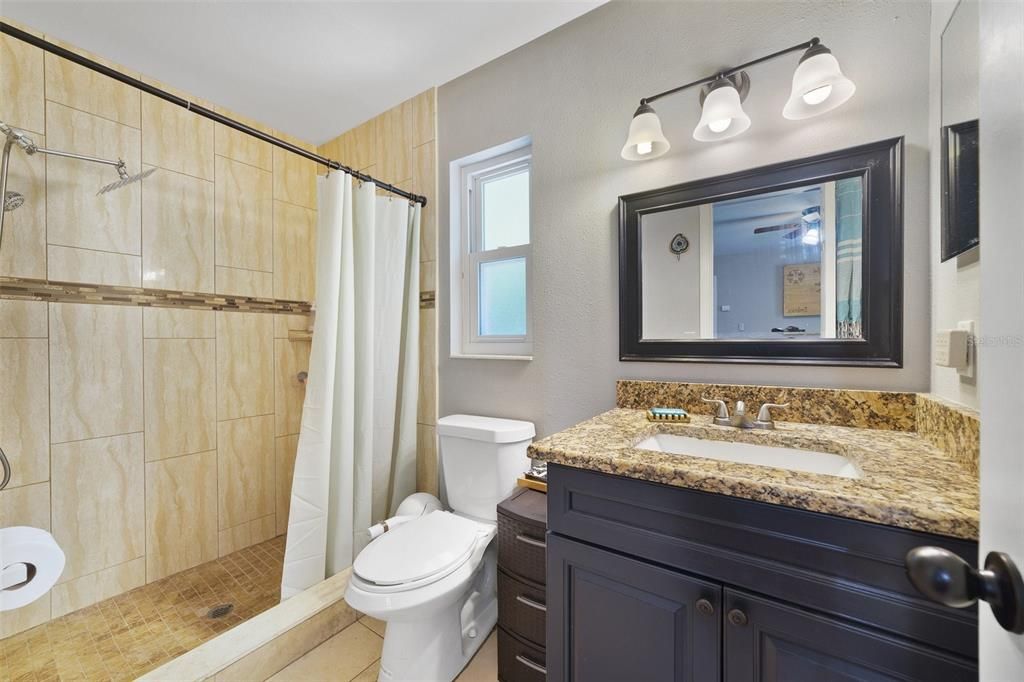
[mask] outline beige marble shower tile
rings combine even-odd
[[[250,521],[250,539],[252,544],[257,544],[270,539],[276,536],[276,527],[275,514],[272,513],[257,519]]]
[[[274,297],[280,299],[310,301],[314,299],[316,280],[316,233],[317,211],[279,201],[274,201]]]
[[[216,270],[216,293],[221,295],[263,298],[274,298],[274,273],[218,266]]]
[[[145,574],[146,566],[144,557],[137,558],[55,586],[52,591],[52,616],[56,618],[141,586],[145,584]]]
[[[215,338],[215,312],[210,310],[197,310],[162,308],[144,308],[143,319],[144,338]]]
[[[378,149],[377,128],[380,117],[378,116],[363,123],[340,136],[338,150],[340,158],[334,158],[342,163],[358,170],[364,169],[377,163],[378,157]]]
[[[142,233],[143,237],[142,278],[143,287],[194,292],[214,292],[214,183],[183,174],[161,169],[142,182]]]
[[[437,286],[437,274],[436,261],[426,261],[420,263],[420,292],[436,292]]]
[[[22,206],[5,214],[2,249],[0,247],[0,276],[21,277],[42,279],[46,278],[46,160],[42,154],[30,156],[15,148],[9,161],[8,182],[7,191],[15,191],[23,195],[24,201]],[[46,146],[46,137],[32,132],[31,137],[39,146]]]
[[[46,99],[138,129],[141,125],[141,92],[135,88],[47,52],[45,56],[45,83]]]
[[[311,343],[303,341],[292,341],[285,339],[275,339],[275,435],[281,436],[299,433],[306,384],[299,382],[297,376],[299,372],[308,371]]]
[[[142,287],[142,259],[138,256],[87,249],[50,245],[47,249],[47,269],[48,279],[52,281],[135,287]]]
[[[226,530],[273,513],[276,508],[274,435],[273,415],[218,422],[218,435],[219,529]]]
[[[380,636],[360,622],[356,622],[308,652],[268,679],[272,682],[301,682],[309,680],[352,680],[381,656],[383,640]]]
[[[214,339],[145,339],[144,343],[145,431],[146,460],[150,461],[216,449],[216,347]]]
[[[259,313],[217,312],[217,380],[218,420],[223,420],[272,414],[274,410],[274,383],[273,315]]]
[[[47,310],[45,302],[38,301],[6,300],[0,299],[0,338],[46,338],[48,334]]]
[[[274,147],[274,199],[315,210],[317,206],[316,179],[317,164],[286,150]]]
[[[92,162],[48,156],[46,160],[46,198],[48,243],[53,244],[137,255],[141,255],[141,185],[136,183],[100,195],[96,194],[100,188],[119,179],[116,170],[109,166]],[[141,136],[139,130],[51,102],[47,102],[47,143],[54,148],[107,159],[124,159],[130,173],[139,173],[141,169]]]
[[[437,444],[436,429],[434,425],[417,424],[417,491],[438,495],[439,483],[438,450]]]
[[[413,109],[412,100],[408,100],[377,116],[377,150],[378,156],[376,163],[380,177],[389,183],[413,177],[412,145],[412,121]]]
[[[212,181],[214,177],[214,122],[177,105],[144,93],[142,97],[142,162],[188,175]]]
[[[273,170],[273,147],[268,143],[254,137],[219,124],[215,124],[215,148],[216,154],[224,157],[269,171]],[[218,113],[223,113],[259,129],[259,125],[252,121],[218,108]]]
[[[274,337],[278,339],[283,339],[288,338],[289,332],[293,330],[306,332],[311,329],[314,320],[313,316],[301,315],[275,314]]]
[[[416,96],[412,101],[413,115],[412,146],[416,147],[435,139],[436,88],[431,88]]]
[[[49,437],[48,348],[46,339],[6,339],[0,339],[0,384],[3,396],[0,412],[0,445],[10,461],[12,471],[9,485],[13,487],[45,481],[49,478]]]
[[[52,445],[52,487],[55,492],[52,502],[53,535],[67,555],[67,564],[59,582],[66,582],[143,556],[145,551],[145,489],[142,433],[123,435]]]
[[[231,528],[218,531],[218,552],[220,557],[227,555],[250,546],[253,544],[251,533],[252,527],[250,522],[245,522]]]
[[[214,559],[218,557],[217,452],[209,451],[146,464],[146,578],[149,582]]]
[[[276,531],[278,535],[286,533],[289,516],[291,489],[299,437],[297,433],[294,435],[276,437],[275,442],[276,502]]]
[[[426,197],[428,201],[427,205],[421,209],[420,242],[420,261],[432,261],[437,259],[436,168],[436,161],[435,142],[430,142],[414,149],[415,165],[415,172],[413,178],[413,192]]]
[[[270,272],[273,266],[273,209],[272,205],[273,183],[273,173],[219,156],[216,160],[215,218],[215,241],[216,265]]]
[[[50,308],[50,334],[49,345],[51,413],[51,441],[56,443],[119,434],[143,431],[142,308],[63,303],[51,303]]]
[[[8,35],[0,35],[0,76],[2,76],[4,94],[0,101],[0,119],[15,127],[41,134],[45,128],[44,93],[44,52],[40,49]]]
[[[420,308],[419,313],[420,318],[419,359],[419,390],[417,402],[417,422],[423,424],[435,424],[437,419],[437,312],[436,308]]]
[[[49,531],[51,527],[50,506],[50,484],[45,482],[17,487],[10,487],[0,490],[0,527],[21,526],[29,526]]]

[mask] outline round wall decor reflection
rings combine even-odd
[[[670,251],[677,256],[677,258],[687,251],[690,245],[689,240],[681,233],[677,233],[672,239],[670,243]]]

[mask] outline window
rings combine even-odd
[[[530,317],[530,205],[531,151],[528,141],[520,140],[467,158],[451,164],[452,204],[461,208],[452,221],[451,283],[452,299],[452,357],[497,357],[528,359],[533,350]]]

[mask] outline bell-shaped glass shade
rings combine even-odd
[[[803,58],[793,75],[791,95],[783,110],[784,117],[793,120],[805,119],[834,109],[848,100],[854,93],[856,88],[854,83],[844,76],[835,57],[828,51],[820,47],[822,51]],[[816,49],[811,47],[810,53]]]
[[[653,108],[648,105],[644,104],[637,109],[631,122],[626,142],[621,151],[622,158],[629,160],[644,160],[658,157],[670,150],[670,144],[663,134],[660,121]]]
[[[693,138],[704,142],[728,139],[744,132],[750,127],[750,118],[743,110],[739,93],[730,81],[723,79],[715,82],[704,100],[701,118],[693,133]]]

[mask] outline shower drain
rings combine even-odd
[[[230,603],[221,604],[214,607],[209,610],[206,615],[208,618],[215,619],[223,618],[225,616],[229,614],[233,611],[234,605]]]

